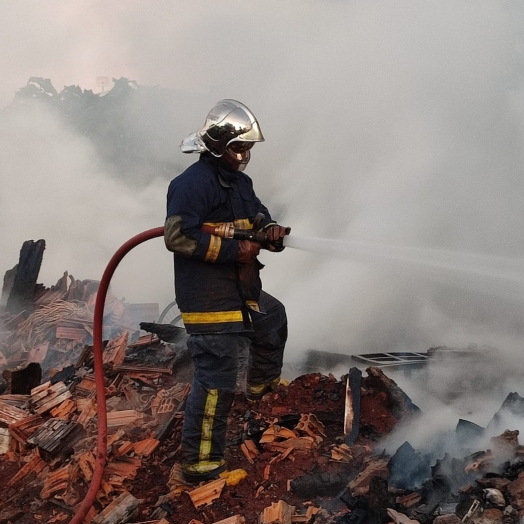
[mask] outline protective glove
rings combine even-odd
[[[237,262],[246,264],[253,263],[260,251],[261,247],[259,243],[246,240],[238,240],[238,245]]]
[[[268,242],[268,250],[273,251],[281,251],[284,249],[283,242],[283,238],[291,232],[291,228],[278,225],[274,225],[269,227],[266,231]]]

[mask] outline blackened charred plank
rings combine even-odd
[[[6,394],[14,394],[29,395],[32,389],[40,385],[42,376],[42,370],[40,364],[35,362],[30,362],[32,363],[20,365],[12,369],[6,369],[1,373],[6,382]]]
[[[344,424],[345,443],[349,446],[354,444],[358,436],[359,431],[360,409],[362,373],[358,368],[354,367],[349,370],[347,380],[345,405]]]
[[[369,503],[369,509],[368,520],[369,524],[382,524],[387,517],[387,508],[391,506],[390,497],[388,491],[388,484],[387,480],[379,477],[373,477],[369,485],[369,491],[368,495]]]
[[[60,452],[62,448],[70,447],[80,438],[86,434],[81,424],[73,421],[69,421],[58,419],[49,419],[26,441],[30,444],[37,446],[43,454],[53,458]]]
[[[6,304],[6,308],[8,312],[15,314],[25,309],[29,309],[33,307],[36,285],[43,257],[43,253],[45,249],[45,240],[41,239],[36,242],[32,240],[24,242],[20,252],[19,262],[17,266],[16,271]]]

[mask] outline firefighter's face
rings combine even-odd
[[[251,154],[250,151],[254,144],[254,142],[234,142],[228,146],[222,158],[227,165],[232,168],[239,171],[243,171],[247,165],[250,159]]]

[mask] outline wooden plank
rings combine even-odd
[[[72,393],[68,390],[63,393],[55,397],[50,399],[35,410],[36,413],[41,414],[51,410],[54,407],[58,405],[63,402],[63,401],[72,397]]]
[[[344,422],[344,432],[346,444],[350,446],[354,444],[359,432],[359,424],[361,404],[361,392],[362,372],[357,368],[353,367],[349,371],[347,378],[345,403]]]
[[[130,518],[133,517],[139,505],[139,500],[128,492],[124,492],[116,498],[98,515],[92,520],[92,524],[121,524],[129,521]]]
[[[20,444],[24,445],[27,443],[27,439],[42,425],[45,421],[40,415],[37,414],[26,417],[18,422],[13,423],[9,425],[9,429],[10,433]]]
[[[133,373],[131,372],[144,373],[156,373],[167,374],[172,375],[173,371],[172,367],[153,367],[141,365],[121,364],[116,364],[113,366],[113,370],[119,372],[126,372]]]
[[[0,422],[3,422],[7,424],[12,424],[20,421],[30,416],[30,412],[15,407],[8,404],[0,400]]]
[[[61,326],[57,325],[55,333],[55,337],[58,339],[65,339],[72,340],[81,341],[85,339],[87,335],[87,331],[83,328],[78,328]]]
[[[55,396],[59,395],[69,388],[61,381],[51,385],[51,382],[46,382],[44,385],[36,387],[31,390],[31,404],[36,405],[40,405],[45,402],[50,398],[54,398]]]
[[[51,381],[46,381],[48,382],[43,383],[38,386],[33,388],[30,393],[32,398],[33,397],[38,400],[40,394],[46,391],[50,386],[51,388]]]
[[[107,413],[107,427],[110,428],[122,426],[125,426],[134,422],[138,422],[143,420],[144,414],[134,410],[123,410],[119,411],[114,411]]]
[[[0,426],[0,455],[6,454],[9,449],[10,449],[11,441],[12,436],[11,435],[8,428],[1,428]]]
[[[0,398],[4,402],[12,406],[16,407],[20,409],[26,409],[26,407],[30,398],[30,395],[13,394],[9,394],[3,393]]]

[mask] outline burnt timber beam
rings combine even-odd
[[[19,260],[6,303],[6,308],[8,312],[15,314],[33,306],[35,290],[45,248],[45,240],[41,239],[37,241],[30,240],[23,243],[20,253]],[[6,291],[4,288],[4,295]]]

